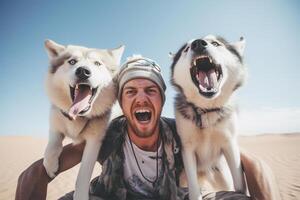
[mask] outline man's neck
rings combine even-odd
[[[129,128],[128,131],[129,136],[132,142],[141,149],[145,151],[153,151],[153,152],[157,150],[157,146],[159,142],[159,127],[157,127],[152,135],[148,137],[140,137],[136,134],[134,133],[132,129]]]

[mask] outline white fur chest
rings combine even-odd
[[[176,122],[179,136],[180,136],[184,150],[186,150],[190,152],[194,152],[198,168],[198,171],[205,171],[211,167],[216,165],[223,153],[223,148],[226,148],[227,144],[228,146],[232,140],[235,140],[234,122],[235,114],[229,116],[229,118],[223,120],[217,124],[207,128],[201,128],[197,126],[194,122],[190,120],[185,118],[177,110],[176,117]],[[206,119],[209,120],[209,117]]]
[[[76,120],[70,120],[61,113],[58,109],[53,108],[51,109],[50,118],[50,132],[57,132],[69,137],[74,140],[77,141],[82,139],[80,136],[82,132],[85,127],[88,120],[86,119],[77,118]]]

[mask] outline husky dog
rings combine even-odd
[[[102,49],[94,49],[78,46],[64,46],[56,43],[50,40],[46,40],[45,45],[50,61],[50,67],[47,75],[46,82],[47,92],[51,102],[49,141],[44,155],[44,159],[43,163],[49,176],[53,178],[59,167],[59,157],[62,150],[62,142],[65,136],[72,138],[75,143],[86,142],[82,158],[82,162],[77,179],[74,197],[75,200],[88,200],[89,183],[97,157],[108,123],[112,106],[116,99],[116,89],[113,81],[113,77],[119,65],[124,49],[124,45],[112,50]]]
[[[182,142],[182,154],[189,190],[190,200],[202,199],[198,179],[200,177],[204,177],[214,189],[221,190],[232,190],[232,179],[225,175],[229,168],[233,178],[234,189],[238,191],[245,192],[246,188],[241,165],[239,150],[236,139],[236,117],[235,106],[232,100],[232,95],[237,88],[241,86],[245,78],[246,70],[243,64],[243,54],[245,43],[243,37],[238,42],[231,44],[221,37],[216,37],[211,34],[201,39],[192,40],[186,43],[174,56],[172,66],[172,83],[177,90],[177,95],[175,101],[175,110],[177,129]],[[224,156],[228,164],[227,167]]]

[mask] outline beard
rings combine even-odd
[[[143,138],[147,138],[153,135],[158,126],[159,118],[155,121],[155,122],[154,126],[149,129],[145,130],[141,130],[131,121],[130,120],[128,121],[129,127],[133,132],[136,136]]]

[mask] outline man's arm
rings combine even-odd
[[[18,182],[15,199],[17,200],[46,199],[47,189],[47,185],[52,179],[48,176],[46,171],[43,165],[43,158],[35,162],[24,171],[22,173],[19,177]],[[78,164],[81,160],[85,143],[80,143],[82,144],[74,145],[70,144],[64,147],[59,159],[59,167],[57,175],[62,172],[69,169]]]
[[[242,152],[241,155],[241,159],[244,169],[245,174],[250,195],[253,200],[279,200],[281,199],[275,178],[273,174],[272,175],[272,171],[267,164],[248,154],[249,153]]]

